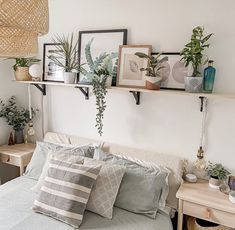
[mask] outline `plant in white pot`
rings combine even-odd
[[[74,39],[74,35],[72,32],[71,36],[67,35],[68,36],[64,35],[61,36],[57,35],[53,40],[57,53],[57,55],[51,55],[47,57],[56,65],[64,69],[64,73],[63,75],[65,84],[74,84],[76,83],[78,68],[79,70],[78,55],[78,39]]]
[[[206,48],[209,48],[210,44],[208,44],[208,41],[213,34],[212,33],[206,36],[204,36],[204,28],[199,26],[195,28],[194,27],[190,42],[186,44],[184,49],[181,52],[182,59],[185,63],[185,67],[191,67],[192,69],[192,75],[190,72],[190,76],[185,77],[185,88],[186,92],[193,93],[198,93],[202,91],[203,80],[203,76],[201,74],[200,68],[208,62],[208,58],[205,58],[204,52]]]
[[[106,100],[107,88],[110,88],[112,84],[112,78],[116,75],[117,61],[114,60],[118,57],[117,53],[106,54],[108,53],[103,53],[94,59],[92,58],[91,49],[91,45],[93,41],[93,40],[89,41],[85,48],[85,54],[87,63],[86,63],[89,69],[90,70],[86,70],[84,67],[80,66],[80,71],[85,77],[84,81],[92,84],[93,88],[93,92],[96,98],[96,105],[97,109],[96,120],[96,126],[98,130],[99,135],[102,136],[103,132],[103,122],[104,114],[106,107]]]
[[[225,181],[227,178],[231,173],[225,169],[223,165],[221,164],[214,164],[210,162],[206,169],[207,174],[210,178],[209,182],[209,186],[216,189],[219,189],[221,182]]]
[[[29,68],[30,66],[39,62],[41,61],[39,59],[31,58],[11,58],[9,59],[13,59],[17,62],[13,65],[13,68],[15,72],[15,77],[16,81],[30,81],[32,78],[29,73]]]
[[[148,67],[146,68],[142,68],[139,70],[147,72],[146,73],[146,88],[152,90],[159,90],[161,85],[162,79],[160,71],[162,68],[166,68],[165,67],[161,65],[166,61],[168,61],[168,57],[166,57],[160,58],[161,54],[161,53],[156,56],[157,57],[147,55],[143,53],[139,52],[138,52],[134,54],[140,58],[146,59],[148,62]]]

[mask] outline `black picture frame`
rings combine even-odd
[[[175,87],[173,87],[161,86],[162,91],[163,90],[172,90],[181,91],[185,91],[185,87],[183,82],[182,84],[182,88],[180,87],[181,88]],[[177,56],[175,55],[179,56],[179,57],[181,61],[180,52],[165,52],[161,53],[162,55],[162,57],[167,56],[168,56],[169,59],[169,56]],[[152,52],[152,55],[157,55],[160,53],[158,52]]]
[[[44,43],[43,48],[43,70],[42,81],[47,82],[54,82],[63,83],[64,81],[62,77],[61,76],[61,80],[55,79],[54,81],[51,76],[51,79],[47,79],[47,72],[46,70],[47,60],[49,60],[48,56],[47,55],[47,48],[50,46],[57,46],[62,44],[59,43]]]
[[[82,63],[81,58],[82,60],[82,55],[83,37],[84,35],[88,35],[95,36],[95,34],[99,34],[98,35],[103,33],[109,35],[107,34],[119,33],[123,34],[122,42],[118,45],[127,45],[128,29],[112,29],[108,30],[95,30],[79,31],[79,35],[78,52],[78,61],[80,66]],[[77,80],[79,81],[80,79],[80,75],[78,72],[78,76]],[[117,53],[119,52],[119,48],[118,46],[116,51]],[[105,43],[104,46],[105,48]]]

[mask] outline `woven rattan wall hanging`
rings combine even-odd
[[[44,35],[48,33],[49,25],[48,0],[0,0],[0,57],[19,57],[36,56],[38,49],[38,36]]]

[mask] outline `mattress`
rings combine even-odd
[[[61,222],[40,214],[35,213],[31,210],[36,194],[31,191],[31,187],[35,185],[37,181],[31,179],[24,176],[13,180],[5,184],[0,186],[0,230],[52,230],[72,230],[73,228]],[[84,218],[83,222],[80,228],[82,230],[103,230],[107,229],[112,230],[173,230],[170,218],[166,213],[159,212],[155,220],[149,218],[141,215],[137,215],[118,208],[114,208],[114,215],[112,220],[109,220],[100,216],[90,212],[86,212]]]

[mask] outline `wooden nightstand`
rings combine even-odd
[[[183,226],[183,215],[186,214],[186,215],[198,218],[226,226],[228,227],[235,228],[235,204],[230,203],[228,196],[222,193],[218,190],[213,189],[209,187],[208,182],[204,180],[200,180],[196,183],[190,183],[184,182],[181,186],[176,195],[179,200],[178,226],[178,230],[182,230]]]
[[[16,166],[20,168],[20,175],[23,175],[24,171],[24,169],[28,164],[30,161],[36,145],[34,144],[29,143],[27,144],[18,144],[10,146],[6,145],[0,146],[0,150],[1,162],[4,163]]]

